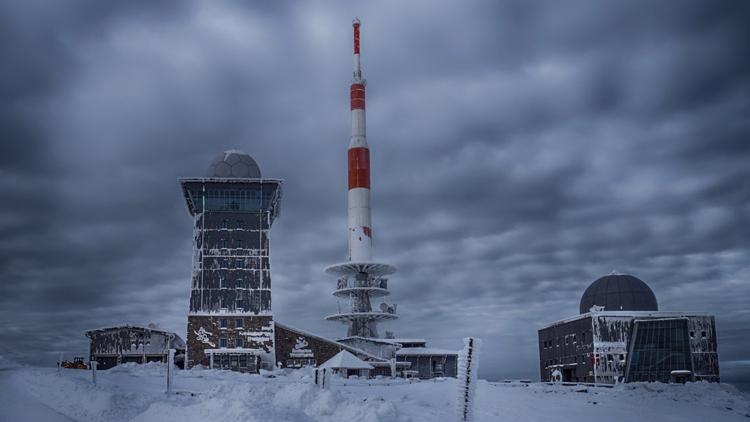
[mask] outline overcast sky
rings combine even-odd
[[[371,147],[374,256],[400,268],[389,282],[401,319],[384,327],[403,337],[425,337],[431,346],[458,349],[469,334],[483,339],[480,376],[538,378],[537,329],[550,322],[577,314],[580,295],[593,280],[614,270],[639,276],[653,288],[662,310],[707,312],[716,315],[723,378],[750,380],[750,101],[750,3],[742,1],[440,2],[359,2],[244,5],[239,2],[71,2],[17,1],[0,3],[0,274],[0,355],[50,365],[61,350],[72,356],[88,352],[84,330],[113,324],[154,322],[185,335],[191,270],[192,224],[176,179],[182,176],[203,176],[215,153],[235,147],[254,156],[264,176],[285,179],[282,213],[272,230],[273,307],[276,320],[334,338],[345,334],[345,326],[322,319],[336,310],[335,281],[323,267],[346,259],[346,153],[350,130],[348,84],[351,77],[351,20],[362,18],[362,64],[368,83],[368,139]]]

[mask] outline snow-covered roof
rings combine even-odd
[[[417,339],[401,338],[398,338],[394,339],[387,339],[398,343],[404,344],[402,343],[426,343],[426,339]]]
[[[421,347],[415,347],[411,348],[403,348],[397,351],[395,355],[402,356],[415,356],[438,355],[456,355],[459,353],[454,350],[441,349]]]
[[[591,311],[586,313],[577,315],[559,320],[548,324],[540,328],[540,330],[582,319],[590,317],[599,317],[603,316],[608,317],[621,317],[644,318],[665,318],[688,317],[699,317],[711,316],[711,314],[699,312],[686,312],[664,311]]]
[[[321,336],[310,332],[305,330],[299,329],[279,322],[274,320],[274,324],[288,330],[297,332],[301,335],[319,339],[323,341],[334,343],[340,346],[345,349],[366,357],[375,361],[387,361],[384,359],[379,357],[358,348],[350,346],[346,344],[327,338]]]
[[[342,350],[329,360],[319,366],[319,368],[344,369],[374,369],[374,367],[358,358],[346,350]]]
[[[91,334],[99,332],[112,331],[112,330],[129,329],[143,331],[147,331],[166,334],[175,336],[176,339],[182,339],[179,335],[173,332],[168,331],[157,328],[139,326],[135,325],[123,325],[119,326],[105,327],[89,330],[85,332],[86,336],[90,337]]]
[[[252,348],[218,348],[216,349],[204,349],[203,352],[208,355],[213,354],[261,354],[266,352],[262,349]]]
[[[393,344],[395,345],[399,343],[394,339],[390,339],[374,338],[358,336],[350,336],[348,337],[340,338],[335,341],[339,342],[343,342],[349,340],[362,340],[377,343]]]

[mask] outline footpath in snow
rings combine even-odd
[[[90,371],[66,369],[59,376],[54,368],[19,367],[5,363],[0,366],[0,421],[156,421],[160,422],[255,421],[455,421],[457,384],[454,379],[422,381],[390,380],[336,380],[328,390],[321,390],[312,384],[310,370],[292,371],[273,378],[215,370],[177,371],[174,383],[175,394],[165,395],[165,366],[161,364],[134,365],[130,364],[98,372],[97,385],[92,385]],[[729,385],[698,383],[684,385],[642,384],[621,385],[614,388],[588,388],[541,384],[495,383],[479,381],[475,421],[639,421],[750,421],[750,397]]]

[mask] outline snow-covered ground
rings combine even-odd
[[[96,386],[92,385],[90,370],[63,370],[59,376],[54,368],[20,367],[0,358],[0,421],[156,421],[160,422],[229,421],[457,421],[455,414],[457,386],[454,379],[409,382],[402,380],[366,380],[336,381],[329,390],[321,390],[312,384],[309,371],[296,371],[272,378],[223,371],[207,370],[178,371],[175,380],[175,394],[165,395],[165,367],[160,364],[137,365],[131,364],[99,372]],[[540,384],[496,383],[482,381],[478,384],[476,421],[750,421],[750,396],[726,384],[692,384],[684,385],[636,384],[605,388],[587,388]]]

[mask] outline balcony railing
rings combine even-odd
[[[339,279],[337,282],[337,290],[347,289],[354,288],[361,288],[363,287],[387,289],[387,284],[388,280],[384,278],[375,278],[364,282],[355,280],[345,279]]]

